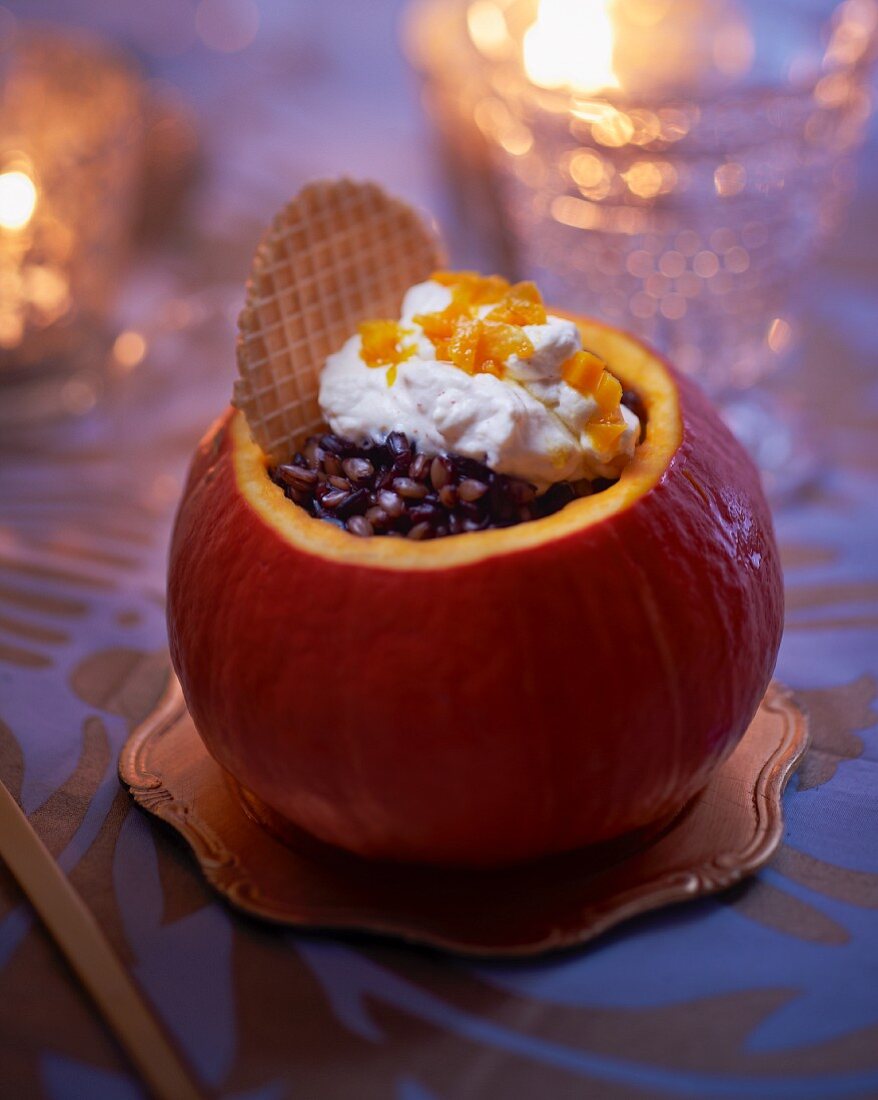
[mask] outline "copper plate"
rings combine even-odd
[[[493,871],[446,870],[420,866],[375,864],[323,844],[285,824],[282,839],[276,822],[264,821],[206,751],[187,712],[178,682],[172,676],[169,688],[150,716],[132,734],[120,754],[120,776],[138,803],[173,827],[191,847],[207,880],[235,906],[255,916],[302,927],[374,932],[461,953],[489,956],[523,956],[576,945],[639,913],[727,888],[764,864],[778,846],[782,835],[781,792],[807,745],[807,719],[787,688],[773,683],[741,743],[704,789],[678,816],[652,830],[608,844],[529,864]]]

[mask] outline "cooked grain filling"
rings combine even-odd
[[[454,453],[432,457],[419,453],[414,442],[401,432],[393,432],[381,443],[361,445],[331,434],[310,437],[289,463],[272,467],[268,473],[289,499],[315,517],[330,522],[359,537],[382,536],[430,539],[496,527],[506,527],[553,514],[575,499],[604,491],[615,482],[604,478],[556,483],[540,496],[527,481],[497,473],[478,461]],[[621,401],[641,419],[641,440],[645,431],[646,411],[637,393],[626,390]]]

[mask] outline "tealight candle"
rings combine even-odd
[[[0,119],[0,423],[7,424],[69,411],[80,411],[94,403],[101,385],[101,362],[106,347],[105,324],[132,227],[141,176],[142,129],[141,84],[125,60],[92,37],[13,25],[13,38],[5,53]]]
[[[15,169],[0,173],[0,228],[11,232],[24,229],[33,215],[37,201],[37,188],[27,171]]]
[[[464,0],[422,0],[413,8],[411,41],[426,41],[442,10],[445,30],[414,56],[427,75],[431,103],[443,105],[440,127],[473,148],[472,120],[482,135],[481,165],[489,165],[486,186],[502,211],[520,276],[537,279],[552,303],[635,329],[668,352],[681,369],[697,374],[720,399],[756,381],[792,342],[794,305],[790,293],[822,235],[837,217],[851,179],[851,163],[869,113],[868,80],[878,41],[877,0],[824,0],[795,11],[776,0]]]

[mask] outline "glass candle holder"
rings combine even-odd
[[[409,17],[421,33],[406,36],[422,48],[408,51],[425,78],[425,102],[451,145],[474,150],[473,125],[484,139],[481,152],[468,154],[469,164],[490,164],[490,180],[512,241],[519,275],[539,280],[548,302],[632,329],[665,352],[681,370],[695,375],[728,410],[735,406],[735,425],[756,447],[765,441],[766,416],[742,417],[740,402],[794,344],[797,330],[797,288],[822,239],[836,226],[853,186],[853,166],[871,108],[869,82],[878,40],[878,5],[875,0],[559,0],[420,0]],[[766,452],[789,464],[789,449],[774,439]],[[784,418],[770,414],[767,423],[780,425]],[[435,32],[441,7],[444,33]]]
[[[63,34],[38,26],[18,27],[5,37],[0,57],[0,421],[3,425],[87,409],[96,400],[101,384],[107,320],[132,229],[142,157],[142,109],[140,80],[124,59],[90,36]]]

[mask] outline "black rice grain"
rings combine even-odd
[[[276,466],[268,472],[289,499],[315,517],[358,536],[406,537],[417,541],[517,524],[553,514],[576,498],[600,492],[615,483],[606,479],[555,484],[539,497],[534,486],[523,480],[500,474],[474,459],[450,453],[432,458],[417,451],[416,444],[401,432],[391,432],[384,442],[359,444],[330,433],[309,438],[290,463]],[[623,401],[645,420],[639,396],[626,391]]]

